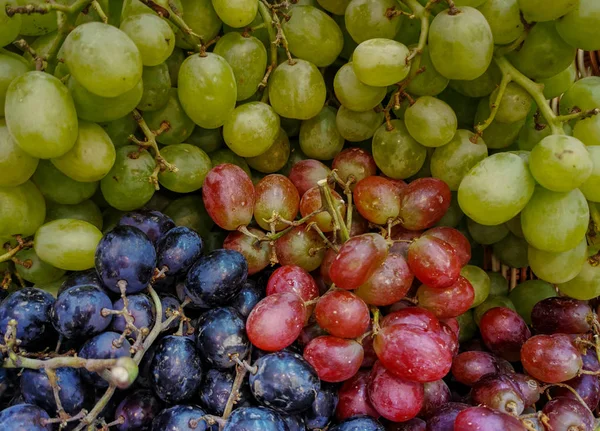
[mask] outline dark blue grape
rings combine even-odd
[[[289,430],[290,431],[306,431],[306,427],[303,418],[297,415],[281,415],[282,418],[285,422]]]
[[[5,431],[52,431],[52,425],[45,425],[45,421],[50,419],[48,413],[39,407],[31,404],[18,404],[0,411],[0,430]]]
[[[385,431],[385,428],[376,420],[372,418],[368,417],[353,417],[343,421],[337,425],[330,429],[330,431]]]
[[[50,317],[50,311],[56,299],[49,293],[37,288],[30,288],[24,288],[9,295],[0,305],[0,336],[4,337],[8,322],[14,318],[17,322],[17,337],[21,342],[21,347],[27,349],[34,351],[42,350],[40,344],[46,346],[49,339],[54,339],[54,331]]]
[[[66,280],[62,283],[61,287],[58,292],[58,296],[59,295],[68,288],[78,286],[95,286],[99,288],[104,290],[104,287],[95,269],[93,268],[88,270],[73,272],[67,276]]]
[[[122,417],[123,423],[115,427],[120,431],[146,431],[150,429],[153,419],[158,415],[162,408],[161,402],[157,399],[151,391],[142,389],[127,395],[118,406],[115,412],[115,421]]]
[[[248,355],[251,345],[246,334],[245,322],[236,310],[230,307],[224,307],[210,310],[203,314],[199,319],[197,331],[197,347],[204,360],[208,362],[211,366],[222,369],[233,368],[236,363],[230,359],[232,355],[237,355],[240,360],[245,358]]]
[[[195,304],[207,308],[220,306],[224,305],[239,293],[246,281],[248,268],[246,260],[242,254],[233,250],[219,249],[200,259],[191,267],[187,275],[185,283],[186,293]]]
[[[165,336],[158,344],[151,364],[150,371],[152,386],[159,398],[168,403],[177,403],[189,399],[197,392],[202,380],[202,372],[201,361],[194,344],[189,338],[174,336]]]
[[[111,322],[113,315],[103,315],[101,310],[106,309],[110,310],[112,306],[111,300],[104,291],[97,287],[93,286],[75,286],[67,289],[59,295],[52,308],[50,314],[54,328],[62,335],[66,338],[70,338],[86,339],[101,332],[107,328]]]
[[[132,226],[137,228],[144,232],[151,241],[156,244],[167,232],[176,226],[172,219],[158,211],[139,210],[128,213],[121,217],[118,223],[119,226]]]
[[[172,314],[172,312],[177,311],[180,307],[180,301],[172,296],[165,296],[160,298],[162,306],[162,318],[163,322],[169,318]],[[179,327],[179,319],[175,318],[164,330],[166,332]]]
[[[311,407],[304,415],[305,422],[307,429],[312,430],[325,428],[332,418],[338,403],[338,392],[336,386],[331,384],[322,383],[321,387]]]
[[[117,333],[108,331],[94,337],[86,342],[79,351],[79,356],[88,359],[114,359],[116,358],[130,356],[131,345],[127,340],[123,340],[122,344],[118,347],[115,346],[121,335]],[[96,373],[82,369],[81,374],[85,381],[99,388],[104,388],[108,387],[108,383]]]
[[[138,377],[136,381],[140,386],[147,388],[151,388],[151,378],[150,373],[151,365],[156,349],[156,344],[153,344],[145,353],[138,367],[139,371],[138,373]]]
[[[251,391],[258,402],[281,413],[288,414],[294,414],[301,413],[309,409],[313,403],[320,388],[320,381],[314,369],[302,356],[289,352],[282,351],[263,356],[255,362],[257,372],[250,375],[249,380]]]
[[[120,293],[118,282],[122,281],[126,282],[126,294],[133,294],[144,290],[150,281],[156,266],[156,254],[153,244],[144,233],[135,227],[127,226],[117,226],[103,237],[97,247],[95,257],[95,264],[97,272],[105,286],[113,292]]]
[[[233,411],[231,415],[228,419],[222,431],[290,431],[285,422],[279,414],[272,410],[264,407],[243,407]]]
[[[159,242],[157,246],[157,267],[160,269],[167,266],[169,276],[179,275],[183,274],[189,269],[192,264],[202,256],[203,242],[199,235],[191,229],[182,226],[176,227],[167,232]]]
[[[229,305],[237,310],[244,319],[246,319],[252,310],[259,301],[265,297],[264,289],[259,288],[254,280],[247,280],[237,296],[236,296],[230,301]]]
[[[235,373],[213,369],[211,369],[206,374],[199,391],[200,398],[202,406],[206,409],[208,413],[213,415],[222,416],[224,412],[226,404],[229,398],[234,381]],[[239,400],[235,403],[234,408],[249,406],[252,398],[246,378],[239,391]]]
[[[135,326],[139,329],[146,328],[152,329],[155,318],[155,311],[152,302],[148,296],[144,294],[127,295],[128,303],[128,310],[133,317]],[[120,315],[115,315],[111,327],[113,331],[122,333],[126,327],[126,322],[124,317]],[[123,310],[123,299],[121,298],[112,304],[112,309],[117,310]]]
[[[218,431],[217,425],[211,426],[207,425],[205,421],[199,419],[207,414],[203,410],[195,406],[177,405],[162,411],[154,420],[152,426],[151,431]]]
[[[51,414],[57,413],[57,408],[52,387],[45,370],[41,370],[25,369],[22,373],[20,381],[20,387],[23,398],[26,403],[37,405]],[[83,408],[84,400],[85,388],[80,376],[79,370],[71,368],[59,368],[55,370],[57,379],[57,383],[60,389],[59,394],[62,406],[66,412],[72,415],[78,413]]]

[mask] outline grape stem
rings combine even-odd
[[[486,120],[482,123],[480,123],[475,126],[475,130],[476,134],[470,138],[472,143],[476,144],[479,137],[481,137],[484,131],[491,125],[494,120],[499,109],[500,105],[508,84],[512,81],[512,77],[510,73],[504,73],[500,84],[498,88],[498,92],[495,99],[492,104],[490,114]]]
[[[572,120],[580,120],[588,118],[600,114],[600,108],[596,108],[588,111],[582,111],[574,112],[570,114],[557,116],[555,120],[562,122],[568,122]]]
[[[322,203],[332,217],[335,232],[339,231],[341,242],[344,243],[350,238],[349,232],[338,207],[334,204],[334,200],[327,179],[324,179],[317,182],[321,195],[321,199]]]
[[[33,240],[24,241],[20,235],[16,235],[15,237],[18,243],[15,247],[11,248],[4,254],[0,256],[0,263],[7,261],[12,260],[17,253],[22,250],[28,248],[32,247],[34,245]]]
[[[93,0],[91,4],[91,5],[102,21],[103,23],[107,24],[108,22],[108,18],[101,6],[97,0]]]
[[[39,56],[33,48],[23,39],[20,39],[13,42],[13,45],[20,49],[22,51],[28,53],[32,56],[36,71],[43,71],[45,66],[44,58]]]
[[[339,248],[328,239],[323,232],[318,226],[316,222],[311,222],[307,224],[306,230],[313,230],[319,235],[326,245],[328,247],[334,250],[336,253],[339,252]]]
[[[230,415],[232,411],[234,406],[240,399],[240,395],[239,391],[246,375],[248,371],[246,367],[238,363],[236,366],[236,375],[226,404],[223,413],[222,418],[226,420]],[[235,353],[236,357],[239,355]]]

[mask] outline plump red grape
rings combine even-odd
[[[382,174],[381,176],[384,178],[389,180],[395,186],[398,196],[402,196],[403,191],[405,190],[408,185],[404,180],[390,178]]]
[[[510,373],[515,371],[509,363],[501,358],[497,358],[488,352],[476,351],[469,351],[458,354],[454,359],[452,366],[452,374],[457,381],[468,386],[472,386],[484,376],[490,374]]]
[[[437,332],[441,331],[441,327],[440,323],[433,313],[421,307],[409,307],[394,311],[388,314],[381,320],[380,325],[383,328],[395,325],[410,325],[419,327],[424,330],[428,331]]]
[[[406,261],[402,256],[390,253],[367,281],[354,292],[363,299],[367,304],[379,306],[391,305],[405,297],[412,285],[414,277],[410,270]]]
[[[391,239],[394,240],[394,244],[389,248],[389,253],[400,254],[406,259],[408,255],[408,249],[411,242],[422,235],[423,231],[412,231],[405,229],[401,225],[397,225],[392,228],[391,233]]]
[[[367,220],[372,223],[384,225],[398,217],[400,210],[400,197],[397,192],[396,187],[388,180],[382,177],[376,176],[370,176],[358,182],[353,192],[353,199],[359,213]]]
[[[473,287],[465,277],[459,276],[458,280],[449,287],[439,288],[432,287],[424,284],[419,287],[417,291],[417,298],[420,306],[427,309],[440,319],[459,316],[468,310],[473,303],[475,295]]]
[[[424,383],[424,399],[422,407],[418,415],[420,417],[427,418],[434,414],[437,410],[451,400],[451,393],[449,388],[443,380],[438,380],[433,382]]]
[[[342,245],[330,268],[329,275],[331,279],[338,287],[349,290],[354,290],[366,282],[380,265],[386,257],[388,253],[387,241],[379,234],[370,233],[351,238]]]
[[[331,173],[330,169],[318,160],[310,159],[302,160],[294,164],[291,169],[290,173],[288,177],[297,189],[300,196],[303,196],[306,191],[313,187],[317,186],[318,181],[326,178]]]
[[[278,260],[281,265],[297,265],[310,272],[318,268],[323,260],[325,254],[324,243],[318,233],[311,229],[307,229],[307,225],[303,224],[295,227],[275,242],[276,253]]]
[[[355,375],[359,370],[363,361],[364,353],[362,346],[354,340],[345,339],[332,336],[321,336],[312,340],[304,349],[303,356],[313,367],[322,381],[331,382],[341,382],[347,380]]]
[[[461,266],[460,261],[453,247],[441,239],[431,236],[424,235],[414,240],[410,245],[408,249],[408,257],[407,261],[410,268],[416,278],[423,283],[434,288],[439,288],[448,287],[456,283],[460,275]]]
[[[300,203],[300,212],[302,216],[305,217],[323,207],[320,190],[319,187],[313,187],[305,192],[302,197]],[[306,223],[315,222],[322,232],[332,232],[334,227],[332,216],[328,211],[323,211],[309,218]],[[332,189],[331,192],[334,204],[339,211],[342,217],[345,217],[346,211],[346,206],[345,202],[339,194]]]
[[[324,283],[329,287],[333,282],[329,275],[330,268],[337,254],[335,250],[331,248],[328,248],[325,253],[324,258],[319,268],[319,272],[322,278]]]
[[[516,415],[520,415],[523,411],[525,407],[525,403],[520,394],[520,392],[509,376],[500,374],[491,374],[483,377],[473,385],[471,392],[471,398],[474,404],[483,405],[491,408],[497,410]]]
[[[583,334],[591,331],[590,320],[593,316],[592,310],[587,302],[565,297],[551,297],[539,301],[533,308],[531,315],[532,326],[535,332],[543,334],[563,333],[568,334]]]
[[[436,237],[451,245],[454,249],[459,260],[461,267],[467,265],[471,258],[471,246],[469,240],[458,230],[450,227],[440,226],[427,230],[425,234]]]
[[[256,197],[254,207],[254,217],[259,226],[268,231],[271,231],[271,225],[266,220],[272,219],[274,212],[286,220],[293,221],[299,210],[300,197],[298,191],[294,185],[287,177],[277,174],[272,174],[264,177],[256,184]],[[278,222],[274,225],[277,232],[289,226],[284,223]]]
[[[339,390],[338,395],[339,399],[335,414],[337,419],[341,421],[349,417],[365,415],[379,419],[380,415],[371,404],[367,392],[367,388],[369,380],[370,372],[361,370],[353,377],[345,382]]]
[[[525,342],[521,350],[521,361],[525,370],[533,377],[544,382],[551,383],[557,383],[566,381],[576,377],[583,364],[580,352],[576,349],[571,340],[568,336],[561,334],[554,334],[552,335],[537,335],[530,338]]]
[[[496,307],[487,311],[482,317],[479,325],[483,341],[491,352],[511,362],[519,361],[521,349],[526,340],[531,337],[531,333],[524,319],[517,313],[509,308],[501,307]]]
[[[290,292],[294,293],[301,297],[304,301],[309,301],[319,296],[319,291],[314,279],[307,271],[300,267],[295,265],[283,265],[275,270],[271,275],[267,283],[266,294],[271,295],[275,293]]]
[[[402,422],[416,417],[423,405],[424,397],[424,391],[423,384],[416,382],[403,379],[396,376],[391,373],[378,361],[372,369],[368,386],[368,394],[372,405],[382,416],[389,420],[396,422]]]
[[[538,402],[541,395],[542,389],[539,383],[531,377],[525,374],[511,372],[506,374],[518,391],[526,406],[531,406]],[[510,365],[507,361],[506,363]]]
[[[223,248],[228,249],[235,250],[241,253],[245,257],[248,264],[248,274],[252,275],[262,270],[268,266],[273,253],[272,247],[269,241],[259,241],[247,235],[237,231],[233,231],[228,234],[223,243]],[[264,236],[264,232],[255,228],[247,228],[251,233],[259,237]]]
[[[541,412],[547,416],[546,426],[548,430],[557,431],[590,430],[594,429],[595,422],[593,414],[583,405],[579,401],[564,397],[557,397],[547,403]]]
[[[505,413],[491,409],[487,407],[480,406],[478,407],[471,407],[460,412],[457,416],[454,425],[454,431],[496,430],[509,431],[526,431],[524,425],[515,417]]]
[[[402,195],[400,216],[402,220],[403,227],[410,230],[422,230],[431,227],[440,220],[449,208],[451,200],[451,192],[446,183],[441,180],[434,178],[419,178],[410,183],[404,190]]]
[[[446,324],[454,333],[457,337],[460,335],[460,324],[457,319],[458,318],[452,317],[450,318],[442,319],[441,322],[442,323]]]
[[[364,356],[363,361],[360,368],[371,368],[378,359],[373,346],[374,339],[373,336],[367,336],[362,339],[361,343],[364,351]],[[372,327],[370,324],[368,331],[372,331]]]
[[[587,374],[583,374],[565,382],[570,388],[574,389],[577,393],[584,401],[593,412],[598,406],[600,402],[600,379],[596,376]],[[551,393],[553,397],[558,397],[558,396],[570,398],[574,400],[578,400],[571,390],[563,387],[555,387],[557,388],[552,388]]]
[[[303,301],[297,294],[284,292],[271,295],[261,300],[254,308],[248,317],[246,324],[246,328],[249,339],[253,345],[262,350],[269,351],[278,351],[290,345],[297,339],[301,332],[306,315],[306,309]]]
[[[451,353],[453,357],[458,354],[459,346],[458,336],[456,334],[449,326],[442,322],[440,322],[441,327],[441,331],[437,333],[444,342],[445,346]]]
[[[354,182],[351,186],[353,189],[359,181],[370,176],[376,175],[377,167],[373,158],[369,153],[362,149],[354,147],[346,149],[339,153],[334,159],[332,163],[332,169],[337,170],[338,176],[346,183],[348,180],[351,174],[354,178]]]
[[[319,299],[315,308],[314,315],[318,324],[332,335],[343,338],[355,338],[364,334],[368,327],[370,322],[370,315],[368,307],[362,299],[350,292],[342,290],[335,290],[326,294]]]
[[[217,166],[210,170],[206,176],[202,189],[202,195],[207,212],[215,223],[220,227],[226,230],[234,230],[241,226],[247,225],[252,221],[255,198],[255,189],[248,175],[240,168],[232,164],[225,163]]]

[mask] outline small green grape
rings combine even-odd
[[[265,103],[261,102],[251,102],[239,106],[235,109],[226,121],[223,127],[223,137],[228,147],[238,155],[244,157],[254,157],[263,153],[269,149],[274,142],[279,132],[280,126],[280,121],[279,117],[272,107]]]
[[[22,57],[7,51],[5,52],[0,52],[0,117],[5,116],[5,106],[6,96],[10,83],[19,76],[22,75],[31,70],[31,66]]]
[[[336,126],[342,137],[346,140],[352,142],[360,142],[372,138],[375,132],[384,121],[384,115],[383,111],[377,111],[373,109],[360,112],[349,110],[343,105],[337,110],[336,121]]]
[[[15,40],[21,31],[21,27],[22,23],[20,14],[17,14],[12,17],[9,17],[6,12],[6,7],[10,0],[0,0],[0,47],[8,45]]]
[[[281,121],[280,120],[281,127],[286,133],[287,137],[297,137],[300,132],[301,120],[297,119],[292,119],[284,117],[280,117]]]
[[[50,201],[48,202],[46,214],[45,223],[56,220],[63,219],[74,219],[86,221],[101,230],[103,225],[103,221],[102,214],[98,206],[91,200],[86,200],[78,204],[70,205],[57,204]]]
[[[370,39],[359,44],[354,52],[352,66],[357,78],[362,82],[367,85],[378,87],[383,87],[394,84],[401,81],[408,76],[410,69],[410,64],[407,64],[406,60],[410,53],[406,46],[398,42],[392,40],[380,38]]]
[[[591,174],[588,178],[579,188],[584,195],[588,201],[596,202],[600,202],[600,146],[591,146],[593,147],[588,147],[588,151],[591,158],[593,164],[593,168]]]
[[[285,131],[280,127],[279,133],[275,141],[267,151],[260,155],[254,157],[246,158],[246,161],[251,168],[262,173],[273,173],[278,171],[284,167],[288,160],[290,155],[290,145],[288,137]]]
[[[166,63],[155,66],[150,66],[144,67],[142,78],[143,88],[143,94],[141,99],[137,105],[137,108],[145,112],[158,110],[166,105],[169,100],[171,85],[171,80],[169,74],[169,69]]]
[[[120,29],[134,42],[138,49],[144,66],[156,66],[164,62],[172,53],[175,47],[175,34],[167,22],[158,16],[151,14],[141,14],[128,17],[121,22]]]
[[[158,174],[158,178],[161,185],[170,190],[179,193],[189,193],[201,188],[205,178],[212,167],[211,161],[208,155],[203,151],[197,147],[187,144],[178,144],[165,147],[161,153],[166,161],[174,165],[179,170],[176,172],[172,172],[167,169]]]
[[[25,236],[32,235],[43,222],[45,217],[46,207],[44,197],[32,181],[28,181],[18,186],[12,187],[0,187],[0,238],[19,234]]]
[[[514,144],[518,136],[526,121],[526,117],[513,123],[502,123],[494,119],[490,125],[484,130],[482,136],[489,149],[504,149],[509,147]],[[484,98],[480,100],[475,118],[475,124],[482,124],[488,119],[491,111],[490,108],[488,98]]]
[[[435,96],[442,92],[449,84],[449,79],[441,75],[434,67],[430,57],[428,45],[426,45],[421,54],[419,63],[417,68],[417,63],[413,60],[411,63],[411,74],[416,72],[416,69],[420,69],[424,68],[424,71],[413,77],[406,88],[409,93],[419,96]],[[417,46],[414,45],[409,48],[413,49]]]
[[[483,303],[489,295],[490,289],[490,279],[487,273],[482,269],[476,266],[470,265],[466,265],[460,270],[460,275],[466,278],[470,282],[474,289],[475,293],[475,297],[471,308],[474,308]]]
[[[528,245],[524,238],[518,237],[510,232],[506,237],[493,245],[493,250],[494,254],[502,263],[514,268],[523,268],[528,266]]]
[[[584,238],[575,248],[562,252],[557,253],[539,250],[531,246],[528,249],[528,258],[529,264],[536,276],[548,282],[557,284],[564,283],[576,277],[582,269],[587,259],[587,242]]]
[[[477,326],[474,319],[472,310],[469,310],[461,315],[456,317],[459,324],[459,342],[463,343],[472,339],[476,335],[477,331]]]
[[[517,312],[525,321],[529,325],[531,325],[531,312],[536,304],[542,300],[545,299],[557,296],[557,292],[553,286],[547,282],[542,280],[527,280],[517,285],[509,294],[509,298],[515,306]]]
[[[329,12],[336,15],[344,15],[347,7],[351,0],[317,0],[319,5],[324,9]]]
[[[408,130],[412,137],[423,146],[430,147],[440,147],[449,143],[455,135],[457,130],[457,119],[456,115],[450,106],[444,102],[431,96],[423,96],[407,109],[405,113],[405,123]]]
[[[195,126],[193,121],[186,113],[180,102],[177,89],[170,89],[168,102],[161,108],[157,110],[144,113],[144,118],[151,130],[159,130],[164,122],[168,123],[169,129],[157,136],[155,140],[164,145],[172,145],[185,142],[192,133]]]
[[[501,224],[490,226],[480,224],[469,218],[467,221],[467,227],[468,231],[472,237],[478,244],[487,245],[495,244],[509,235],[509,229],[503,224]]]
[[[572,279],[557,286],[561,293],[575,299],[588,301],[600,296],[600,266],[586,259],[580,272]]]
[[[73,179],[64,174],[59,170],[48,160],[40,160],[37,168],[32,177],[32,179],[46,199],[62,204],[77,204],[92,197],[98,186],[98,182],[80,182]]]
[[[372,145],[373,156],[375,160],[377,167],[387,176],[394,179],[405,179],[414,175],[423,167],[427,154],[426,148],[422,146],[409,134],[403,121],[399,120],[391,120],[392,130],[387,130],[387,124],[381,125],[374,134]]]
[[[487,70],[480,76],[472,80],[451,80],[449,86],[454,90],[465,96],[476,98],[484,97],[489,95],[497,88],[501,81],[502,73],[499,68],[495,63],[491,63]]]
[[[512,234],[520,238],[524,238],[524,234],[522,229],[521,220],[520,214],[519,214],[510,220],[505,223],[506,226]]]
[[[138,127],[137,121],[134,119],[133,115],[128,115],[113,121],[99,124],[106,132],[116,148],[131,144],[130,137],[134,134]]]
[[[254,19],[258,10],[258,0],[212,0],[213,7],[220,19],[226,24],[232,27],[237,28],[243,27],[249,25]]]
[[[600,4],[594,0],[578,0],[574,9],[560,19],[556,21],[556,27],[558,32],[563,39],[572,46],[587,51],[593,51],[600,50],[600,42],[597,36],[598,25],[600,22]]]
[[[334,15],[333,18],[340,28],[342,32],[343,36],[343,47],[339,57],[346,60],[350,60],[352,56],[354,50],[358,44],[355,42],[347,30],[345,22],[345,16]]]
[[[183,62],[186,58],[185,55],[181,49],[175,49],[171,55],[165,62],[167,66],[169,71],[169,75],[171,82],[171,87],[178,87],[178,81],[179,71]]]
[[[543,0],[518,0],[519,6],[525,18],[528,22],[543,22],[555,20],[568,13],[576,7],[580,0],[553,0],[551,3]]]
[[[20,148],[10,135],[4,119],[0,119],[0,187],[13,187],[25,183],[34,173],[38,165],[38,159],[33,157]]]
[[[360,44],[367,40],[379,38],[386,39],[393,39],[400,29],[401,21],[399,16],[388,18],[386,14],[388,10],[399,9],[398,3],[391,0],[352,0],[348,5],[345,12],[345,22],[347,30],[353,40]]]
[[[203,41],[207,42],[213,40],[219,33],[221,29],[222,23],[213,6],[211,0],[181,0],[183,11],[183,18],[188,25]],[[195,47],[191,43],[187,42],[182,31],[177,28],[176,35],[176,46],[186,49],[191,49]]]
[[[36,284],[44,284],[52,282],[63,277],[66,271],[58,268],[43,260],[36,253],[33,248],[19,251],[15,257],[24,264],[17,263],[15,267],[17,274],[26,281]]]
[[[54,31],[57,30],[57,11],[52,11],[46,14],[21,14],[21,25],[20,34],[26,36],[38,36],[45,35]],[[46,3],[44,0],[30,0],[25,1],[12,1],[6,3],[10,3],[20,5],[38,5]],[[57,3],[64,5],[71,3],[67,0],[58,0]]]
[[[478,8],[490,25],[495,45],[504,45],[509,44],[519,38],[525,30],[524,26],[521,20],[519,6],[517,0],[488,0],[483,2]]]
[[[334,80],[334,89],[336,96],[342,105],[348,109],[359,112],[375,108],[379,105],[386,95],[386,87],[375,87],[364,84],[357,78],[351,63],[348,63],[340,68],[336,74]]]
[[[456,198],[456,193],[452,193],[452,197],[449,208],[444,215],[434,226],[443,226],[456,228],[464,218],[464,214],[460,208]]]
[[[539,83],[544,85],[544,90],[543,90],[545,98],[549,100],[560,96],[567,91],[573,84],[577,78],[577,69],[574,61],[570,66],[561,72],[554,76],[546,79],[539,80]]]
[[[168,205],[164,210],[164,214],[168,216],[174,221],[177,226],[185,226],[198,232],[202,237],[206,237],[209,233],[214,223],[208,214],[204,206],[202,196],[194,195],[189,195],[175,200]]]
[[[517,141],[519,149],[525,151],[531,151],[541,140],[550,135],[552,132],[551,128],[547,125],[543,117],[536,115],[535,111],[531,112],[526,119],[525,125],[521,129]]]
[[[560,108],[560,115],[566,115],[572,113],[575,108],[584,111],[591,110],[600,107],[600,77],[593,76],[589,77],[586,77],[576,81],[565,93],[561,99]]]
[[[217,150],[223,146],[224,142],[221,131],[220,129],[204,129],[198,126],[194,130],[190,136],[186,141],[186,143],[196,146],[207,153],[210,153]]]
[[[479,99],[468,97],[460,93],[449,87],[437,96],[437,97],[445,102],[452,107],[457,116],[458,123],[458,127],[464,129],[471,129],[473,126],[475,117],[478,107]]]
[[[509,292],[509,286],[508,281],[501,273],[488,271],[487,273],[490,279],[490,292],[489,297],[504,296],[508,296]]]
[[[495,120],[502,123],[514,123],[525,119],[530,111],[532,104],[532,98],[527,91],[517,84],[511,81],[507,86],[501,99],[497,110]],[[490,111],[498,98],[499,89],[498,88],[491,93],[489,100]]]
[[[578,139],[582,142],[587,146],[600,146],[600,115],[595,115],[592,117],[583,119],[576,122],[573,131],[573,137]]]
[[[481,318],[486,312],[492,308],[499,307],[503,307],[508,308],[516,312],[516,307],[508,297],[500,296],[496,296],[492,297],[488,297],[488,299],[478,306],[474,308],[474,320],[478,326]]]
[[[221,164],[228,163],[233,164],[241,168],[250,176],[251,176],[250,168],[247,162],[244,158],[239,156],[232,151],[228,148],[225,148],[218,150],[211,153],[210,156],[213,167],[217,166]]]
[[[260,25],[264,25],[262,17],[259,12],[248,27],[256,28],[252,32],[252,36],[260,40],[263,45],[268,52],[271,46],[271,42],[269,36],[266,26],[262,27]],[[223,25],[223,33],[226,34],[233,32],[239,33],[241,34],[246,32],[247,27],[237,28],[232,27],[227,25]],[[299,4],[302,2],[298,1],[294,6]]]

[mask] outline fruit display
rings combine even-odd
[[[0,0],[0,431],[597,431],[600,427],[600,165],[600,2],[593,0]]]

